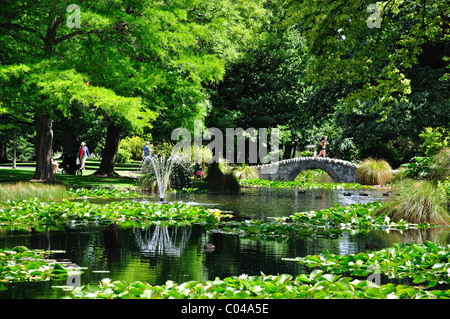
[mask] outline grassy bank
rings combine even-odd
[[[116,172],[121,176],[117,177],[102,177],[94,176],[93,174],[98,168],[100,164],[100,160],[87,160],[86,171],[84,171],[82,176],[72,175],[64,175],[56,172],[55,177],[65,185],[69,186],[82,187],[91,186],[95,187],[108,186],[106,187],[113,186],[116,188],[136,187],[135,180],[132,176],[136,176],[139,169],[140,162],[134,161],[128,164],[116,164]],[[30,181],[33,177],[35,169],[35,163],[19,163],[16,169],[12,169],[11,164],[4,164],[0,166],[0,183],[13,183]]]

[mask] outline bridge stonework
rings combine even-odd
[[[326,172],[332,178],[333,182],[342,183],[351,183],[356,181],[356,171],[357,165],[347,161],[338,159],[317,157],[299,157],[301,158],[296,158],[284,160],[263,165],[254,166],[259,172],[262,179],[281,181],[293,181],[300,172],[307,169],[320,169]]]

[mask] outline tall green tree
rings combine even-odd
[[[299,24],[309,49],[314,58],[314,62],[308,66],[308,74],[314,82],[322,86],[332,82],[344,82],[355,87],[341,102],[349,109],[356,106],[363,100],[372,100],[371,106],[386,117],[393,103],[406,101],[411,91],[411,81],[406,72],[417,64],[426,45],[438,41],[448,41],[450,37],[450,22],[448,0],[391,0],[380,2],[368,0],[307,1],[297,0],[288,0],[279,2],[287,6],[290,16],[286,23]],[[433,57],[441,61],[450,55],[444,51]],[[448,79],[448,71],[441,79]]]
[[[52,124],[56,115],[68,116],[69,106],[87,106],[93,103],[109,122],[103,156],[99,174],[114,174],[114,161],[123,126],[136,120],[148,119],[147,123],[158,114],[162,114],[158,120],[164,128],[193,123],[192,119],[204,117],[207,110],[207,97],[202,84],[219,80],[223,74],[226,59],[236,54],[235,41],[244,41],[255,17],[263,13],[257,0],[187,1],[179,0],[170,2],[135,0],[83,2],[77,7],[71,5],[71,1],[9,1],[3,4],[0,18],[1,42],[0,55],[3,66],[14,68],[22,64],[38,76],[29,77],[28,104],[34,111],[37,135],[36,150],[37,160],[36,179],[45,180],[53,178],[50,162],[51,141],[53,137]],[[131,98],[142,98],[135,108],[126,108],[122,102],[116,103],[116,97]],[[53,72],[63,72],[60,78],[46,89],[46,72],[58,78]],[[106,90],[96,92],[98,97],[89,102],[85,97],[97,86]],[[79,89],[66,92],[68,86],[56,84],[59,80]],[[91,85],[82,88],[78,75]],[[8,112],[13,112],[16,106],[10,103]],[[147,112],[136,114],[130,111],[136,109]],[[52,68],[44,69],[42,62]],[[66,73],[71,69],[75,74]]]

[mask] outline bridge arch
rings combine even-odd
[[[293,181],[300,172],[307,169],[320,169],[324,171],[332,178],[333,182],[342,183],[350,183],[356,181],[356,171],[357,165],[350,162],[338,159],[315,157],[299,157],[301,158],[296,158],[284,160],[268,164],[255,166],[255,167],[259,172],[262,179],[282,181]]]

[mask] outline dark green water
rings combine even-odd
[[[112,280],[141,281],[156,285],[163,284],[168,280],[179,282],[194,280],[206,280],[244,274],[250,275],[287,273],[294,275],[307,271],[296,263],[286,261],[282,259],[321,253],[325,249],[336,254],[352,254],[365,250],[365,242],[376,242],[379,249],[389,246],[396,242],[419,241],[431,240],[437,242],[448,241],[448,234],[439,234],[429,231],[400,233],[372,232],[368,234],[346,234],[334,239],[313,237],[304,239],[286,239],[242,238],[238,236],[206,232],[202,226],[197,225],[180,228],[152,227],[141,229],[126,229],[102,227],[90,225],[73,227],[47,233],[31,233],[25,230],[16,230],[0,228],[0,248],[9,248],[20,245],[35,249],[65,250],[54,257],[69,260],[85,269],[79,279],[81,284],[95,283],[106,277]],[[202,194],[192,195],[168,194],[167,201],[180,200],[194,204],[200,204],[231,211],[240,218],[260,218],[286,216],[298,211],[316,210],[333,206],[337,203],[345,205],[384,199],[381,190],[364,191],[369,196],[360,196],[356,190],[352,196],[343,196],[343,191],[311,191],[305,194],[299,194],[291,190],[244,189],[242,196]],[[7,299],[38,298],[58,298],[64,296],[64,292],[53,285],[66,285],[66,282],[45,282],[43,283],[9,284],[6,290],[0,292],[0,298]],[[203,248],[205,243],[213,243],[216,249],[210,253]],[[314,198],[319,194],[323,195],[322,199]],[[146,200],[157,200],[155,197]]]

